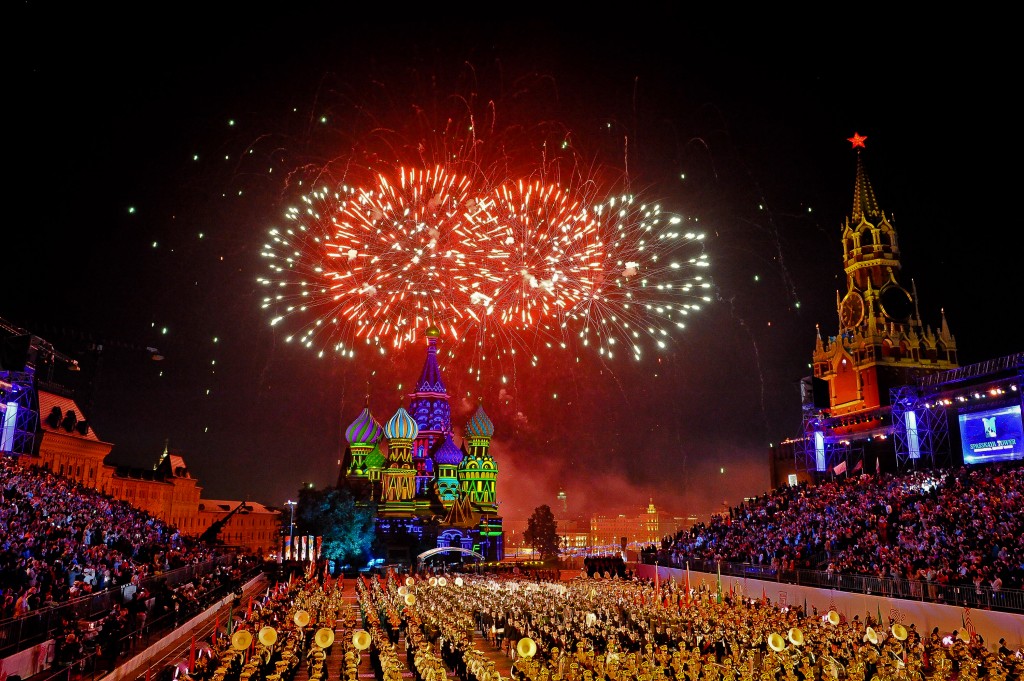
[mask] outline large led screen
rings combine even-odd
[[[1011,460],[1018,460],[1024,458],[1024,430],[1021,406],[1017,404],[988,410],[959,414],[959,421],[964,463],[969,465]]]

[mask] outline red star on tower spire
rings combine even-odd
[[[865,148],[864,142],[867,138],[867,136],[862,136],[855,132],[853,136],[847,140],[852,143],[852,148],[856,148],[858,147]]]

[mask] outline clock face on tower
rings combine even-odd
[[[865,310],[864,301],[861,295],[856,291],[850,291],[841,303],[840,312],[840,323],[843,328],[851,328],[858,325],[863,319]]]
[[[887,319],[896,322],[906,322],[914,312],[914,306],[912,298],[906,290],[896,284],[890,284],[882,289],[879,295],[881,310]]]

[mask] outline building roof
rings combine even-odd
[[[244,502],[238,501],[220,500],[200,499],[199,504],[199,510],[202,512],[229,512]],[[261,503],[252,501],[245,501],[246,506],[250,508],[250,513],[259,513],[280,514],[279,510],[273,510],[269,509]]]
[[[63,434],[77,438],[99,442],[101,441],[86,420],[80,408],[73,399],[39,389],[37,393],[39,405],[40,426],[44,431]],[[77,424],[69,429],[65,428],[63,424],[69,413],[73,411]],[[55,408],[59,409],[59,421],[56,427],[52,426],[47,420]],[[85,424],[81,429],[77,425]]]

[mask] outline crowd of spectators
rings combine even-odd
[[[783,572],[801,569],[822,570],[833,576],[856,575],[910,580],[923,585],[933,599],[943,593],[942,586],[962,586],[980,592],[1024,588],[1024,494],[1024,467],[1016,463],[890,474],[845,476],[815,484],[780,487],[663,541],[660,549],[653,547],[644,555],[647,561],[684,568],[687,562],[736,562],[768,567]]]
[[[12,457],[0,457],[0,619],[26,616],[29,612],[109,589],[134,590],[144,577],[211,559],[212,548],[181,536],[175,528],[121,501],[41,468],[22,466]]]

